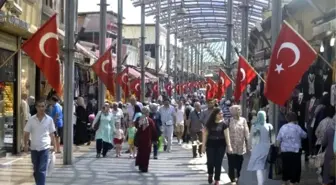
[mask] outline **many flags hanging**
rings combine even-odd
[[[234,95],[235,101],[238,101],[242,94],[246,88],[257,75],[257,74],[252,66],[249,65],[247,61],[243,56],[239,56],[238,67],[237,75],[236,79]]]

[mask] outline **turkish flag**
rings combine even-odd
[[[40,69],[48,82],[60,97],[62,94],[62,86],[60,76],[60,70],[59,47],[57,27],[56,14],[55,14],[28,40],[21,46],[22,50],[31,58]]]
[[[137,79],[132,80],[130,84],[131,90],[135,95],[137,98],[138,99],[140,99],[141,92],[141,88],[140,86],[141,80],[137,78]]]
[[[218,86],[217,85],[211,78],[206,78],[207,82],[206,87],[206,98],[207,100],[212,99],[213,99],[217,91]]]
[[[129,82],[129,76],[128,78],[129,69],[127,66],[121,73],[117,75],[116,82],[117,84],[121,86],[121,87],[124,92],[124,96],[127,98],[129,95],[129,86],[128,88]]]
[[[105,51],[105,52],[97,61],[97,62],[92,65],[92,68],[93,70],[99,78],[104,84],[109,91],[114,97],[114,74],[112,65],[112,46]]]
[[[270,100],[275,103],[283,106],[290,97],[293,90],[304,74],[317,57],[317,53],[292,27],[285,21],[283,24],[272,53],[271,60],[268,71],[267,79],[264,92],[265,96]]]
[[[180,89],[180,84],[176,84],[175,86],[175,90],[179,96],[181,94]]]
[[[165,85],[165,89],[167,93],[167,94],[170,98],[172,95],[172,87],[170,82]]]
[[[231,85],[231,81],[227,74],[221,69],[220,68],[219,73],[218,85],[217,94],[217,99],[220,100],[221,100],[225,93],[225,89]]]
[[[252,67],[252,66],[248,64],[247,60],[242,56],[239,56],[238,66],[238,70],[236,80],[235,89],[234,93],[235,101],[238,101],[242,93],[243,93],[247,86],[256,76],[257,75],[255,71]]]
[[[155,83],[154,81],[153,88],[153,95],[154,99],[157,99],[159,95],[159,91],[158,82],[157,80]]]

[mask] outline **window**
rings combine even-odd
[[[47,5],[45,6],[52,8],[50,9],[54,9],[54,0],[44,0],[44,5]]]
[[[64,24],[64,23],[65,19],[64,21],[65,13],[65,7],[64,0],[60,0],[60,23],[63,24]]]

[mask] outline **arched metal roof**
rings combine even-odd
[[[185,44],[191,45],[199,43],[207,43],[208,47],[203,49],[203,62],[213,62],[217,60],[221,61],[221,59],[215,59],[218,53],[225,57],[225,43],[227,31],[227,6],[228,0],[161,0],[160,13],[160,23],[166,26],[169,24],[169,14],[171,19],[171,33],[177,33],[178,38],[185,38]],[[251,30],[257,23],[262,21],[263,9],[270,6],[269,0],[249,0],[250,9],[249,10],[249,30]],[[242,0],[233,0],[233,39],[239,44],[242,31],[241,29],[242,11],[240,7]],[[156,9],[158,1],[159,0],[133,0],[134,6],[141,6],[142,1],[145,3],[146,11],[146,16],[151,16],[156,15],[157,11]],[[181,16],[178,12],[182,9],[186,10],[186,14]]]

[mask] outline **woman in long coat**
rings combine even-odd
[[[250,140],[252,143],[252,148],[251,155],[247,168],[248,171],[256,171],[257,178],[258,182],[258,185],[264,185],[265,177],[264,177],[266,166],[266,162],[270,146],[270,133],[272,129],[273,131],[273,127],[270,123],[266,123],[266,112],[264,111],[259,111],[257,115],[257,120],[253,123],[250,135]]]
[[[77,106],[75,110],[76,119],[75,132],[75,136],[74,141],[75,145],[81,145],[89,141],[88,131],[87,128],[88,120],[88,116],[85,105],[84,100],[82,97],[78,97],[77,100]]]
[[[109,111],[109,104],[105,103],[101,111],[99,111],[93,123],[92,127],[95,128],[95,124],[98,124],[99,121],[99,127],[95,134],[96,144],[97,156],[95,157],[99,158],[102,153],[103,157],[105,157],[109,149],[111,149],[113,145],[112,144],[113,135],[115,128],[115,123],[113,115]]]
[[[155,124],[152,119],[149,118],[149,109],[145,106],[142,110],[143,115],[139,121],[139,125],[135,138],[135,145],[138,147],[138,151],[135,165],[138,166],[140,171],[143,172],[148,172],[148,168],[151,151],[152,142],[157,140],[157,134],[155,126]]]

